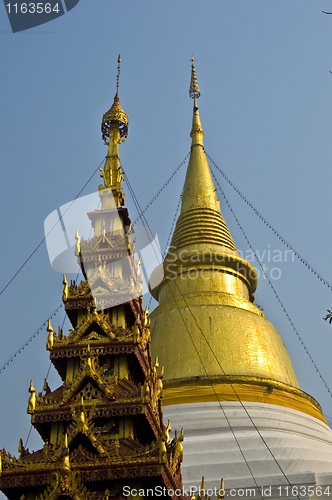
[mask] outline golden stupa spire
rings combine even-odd
[[[194,63],[194,58],[192,57],[191,77],[189,95],[194,101],[192,127],[190,135],[192,139],[191,148],[191,153],[186,176],[182,197],[181,214],[175,230],[172,242],[171,247],[182,247],[189,244],[195,245],[200,244],[207,244],[218,245],[221,247],[226,247],[228,251],[238,255],[234,243],[220,211],[220,206],[212,176],[205,153],[203,141],[204,133],[201,125],[198,107],[197,106],[197,99],[200,95]]]
[[[183,191],[181,210],[168,253],[163,264],[163,278],[158,280],[161,271],[157,269],[150,279],[152,296],[160,303],[150,315],[151,328],[154,333],[152,340],[152,355],[159,355],[159,363],[165,367],[163,405],[220,401],[262,401],[298,409],[324,420],[319,405],[300,390],[295,371],[285,347],[277,331],[253,303],[257,280],[257,273],[251,264],[240,257],[221,212],[212,176],[205,153],[203,142],[204,133],[201,125],[197,103],[200,93],[192,57],[191,78],[189,94],[194,100],[191,152]]]

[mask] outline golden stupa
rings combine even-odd
[[[200,94],[193,62],[189,95],[194,99],[191,151],[183,192],[181,210],[169,250],[163,265],[163,280],[159,280],[161,269],[155,271],[150,278],[151,294],[160,303],[151,314],[152,350],[153,356],[158,355],[160,364],[164,366],[164,406],[191,403],[230,401],[262,402],[298,410],[326,422],[320,407],[314,398],[300,390],[296,374],[285,346],[279,334],[260,309],[253,304],[254,294],[257,284],[257,274],[252,265],[240,257],[221,212],[216,190],[206,157],[203,142],[204,135],[196,102]]]

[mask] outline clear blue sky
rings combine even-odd
[[[198,102],[205,136],[206,149],[216,162],[258,209],[302,255],[331,282],[332,144],[332,18],[320,11],[332,9],[328,0],[240,0],[172,1],[164,2],[127,0],[122,2],[80,0],[78,6],[59,19],[29,31],[12,34],[4,6],[0,8],[1,77],[0,154],[2,179],[0,185],[1,221],[2,231],[0,289],[4,286],[42,239],[44,220],[50,212],[74,198],[107,153],[99,132],[102,115],[112,104],[115,91],[117,56],[121,52],[120,100],[129,118],[129,137],[121,147],[121,162],[143,208],[189,152],[192,102],[189,98],[190,58],[193,52],[201,95]],[[331,355],[332,328],[321,319],[332,305],[332,293],[298,262],[267,263],[267,251],[285,250],[278,240],[219,177],[233,208],[254,248],[264,254],[266,267],[281,267],[281,277],[274,284],[288,312],[332,391]],[[0,333],[0,366],[49,316],[61,303],[62,275],[52,270],[44,244],[0,298],[2,317]],[[45,328],[0,375],[1,401],[0,426],[0,445],[16,455],[19,438],[26,440],[30,426],[30,418],[26,413],[29,383],[32,378],[37,392],[41,391],[49,365]],[[332,421],[332,399],[321,382],[265,280],[261,278],[255,299],[279,331],[290,353],[303,390],[315,397]],[[183,182],[185,170],[184,166],[146,215],[148,222],[158,233],[162,246],[166,242]],[[248,247],[220,194],[222,211],[238,248],[245,253]],[[48,381],[53,390],[61,384],[53,367]],[[28,445],[31,450],[41,446],[33,429]],[[84,193],[92,193],[100,181],[97,173]],[[132,221],[137,215],[125,184]],[[51,321],[55,329],[63,320],[63,310]]]

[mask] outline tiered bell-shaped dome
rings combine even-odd
[[[154,326],[153,349],[165,367],[165,382],[166,392],[164,405],[182,401],[214,401],[213,394],[217,391],[218,397],[236,399],[233,386],[245,401],[260,401],[268,395],[270,401],[279,400],[286,406],[300,405],[309,413],[322,417],[319,405],[311,398],[300,390],[294,369],[286,349],[277,331],[260,310],[252,302],[257,283],[257,273],[250,263],[240,258],[221,211],[210,169],[205,154],[203,142],[204,133],[202,129],[196,99],[194,95],[191,154],[186,176],[182,198],[181,213],[177,222],[170,248],[163,265],[164,279],[151,292],[160,304],[150,316]],[[215,382],[211,387],[211,376]]]

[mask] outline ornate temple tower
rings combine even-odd
[[[287,484],[286,476],[302,482],[314,481],[304,474],[332,473],[332,434],[316,400],[301,390],[293,366],[281,337],[262,312],[252,303],[258,279],[254,268],[240,257],[221,212],[212,176],[205,154],[203,142],[204,133],[201,125],[197,103],[200,94],[193,63],[189,95],[194,99],[191,151],[183,192],[181,210],[170,247],[163,265],[164,278],[161,283],[152,273],[150,281],[151,292],[159,304],[151,314],[152,352],[159,355],[159,361],[165,367],[163,411],[174,425],[180,418],[184,425],[186,438],[184,463],[182,469],[185,485],[197,483],[198,471],[206,476],[208,488],[218,486],[218,478],[223,475],[226,487],[255,486],[253,477],[257,478],[258,484]],[[332,476],[328,474],[331,485]]]
[[[119,144],[127,137],[128,119],[121,106],[117,92],[112,106],[102,119],[102,136],[109,148],[102,174],[104,182],[99,188],[101,208],[88,214],[95,234],[90,241],[81,240],[77,233],[76,253],[86,280],[77,285],[74,281],[69,285],[64,275],[63,303],[72,327],[67,336],[60,329],[55,333],[49,320],[47,346],[51,359],[62,380],[62,385],[52,392],[45,379],[43,391],[37,395],[31,380],[28,408],[32,423],[45,443],[41,450],[30,453],[20,441],[18,459],[3,450],[0,454],[0,489],[11,500],[101,499],[145,498],[140,489],[152,488],[181,490],[182,433],[170,441],[170,425],[165,428],[162,417],[161,402],[163,391],[163,370],[157,359],[153,364],[150,352],[150,322],[142,304],[139,267],[134,257],[134,246],[129,236],[132,230],[124,199],[119,151]]]

